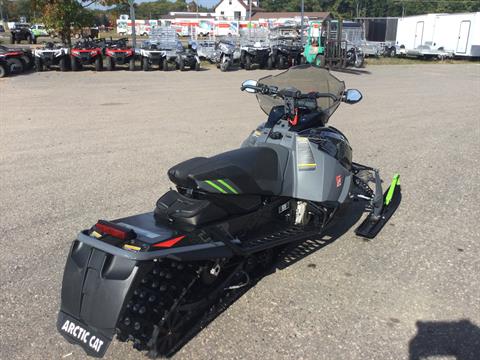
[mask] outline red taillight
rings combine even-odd
[[[104,234],[107,234],[119,239],[124,240],[129,240],[136,237],[136,235],[134,231],[129,229],[126,229],[117,225],[103,220],[99,220],[95,226],[95,228],[99,231]]]
[[[167,248],[171,247],[186,237],[185,235],[183,235],[157,243],[151,246],[158,248]]]

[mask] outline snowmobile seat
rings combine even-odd
[[[246,147],[226,152],[209,158],[199,157],[185,161],[171,168],[168,172],[169,179],[179,187],[190,189],[199,189],[206,192],[228,195],[240,195],[244,194],[257,195],[279,195],[282,189],[283,177],[288,157],[288,149],[277,145],[268,146]]]

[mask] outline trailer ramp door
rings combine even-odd
[[[460,24],[460,28],[458,38],[456,53],[465,54],[467,51],[467,47],[470,29],[471,23],[470,21],[462,21]]]
[[[416,25],[415,35],[414,42],[414,49],[423,44],[423,35],[424,25],[424,21],[418,21]]]

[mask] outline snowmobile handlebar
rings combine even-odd
[[[323,98],[328,97],[335,101],[339,101],[339,98],[335,94],[329,93],[311,92],[304,94],[299,90],[295,88],[289,88],[279,89],[275,86],[271,86],[259,83],[254,80],[246,80],[241,87],[241,91],[246,91],[252,93],[259,93],[263,95],[276,96],[281,98],[306,99],[310,98],[311,99]]]

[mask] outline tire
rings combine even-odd
[[[286,60],[284,56],[280,56],[278,60],[278,69],[284,69],[286,66]]]
[[[113,63],[113,59],[109,56],[107,56],[106,59],[106,70],[108,71],[112,71],[114,68]]]
[[[35,70],[38,72],[42,72],[44,70],[41,58],[37,57],[36,56],[34,61],[35,63]]]
[[[142,70],[144,71],[148,71],[150,70],[150,66],[149,61],[147,57],[142,57]]]
[[[354,65],[355,68],[362,68],[364,64],[364,58],[363,54],[361,55],[355,54],[355,58]]]
[[[320,67],[325,67],[325,56],[323,55],[317,55],[315,59],[315,65],[319,66]]]
[[[219,64],[220,66],[220,70],[223,72],[229,71],[228,70],[231,64],[231,61],[228,59],[222,59],[221,63]]]
[[[25,65],[25,70],[31,70],[34,64],[33,59],[26,55],[22,55],[21,58]]]
[[[396,55],[396,49],[397,48],[393,47],[389,49],[388,54],[389,57],[395,57]]]
[[[68,62],[68,58],[66,56],[62,56],[60,60],[59,61],[59,68],[61,72],[63,72],[67,71],[68,67],[67,60]]]
[[[10,40],[10,43],[13,44],[15,44],[15,37],[12,33]]]
[[[9,72],[9,69],[7,64],[2,63],[1,65],[0,63],[0,78],[2,78],[8,76]]]
[[[200,71],[201,67],[201,66],[200,62],[195,62],[195,71]]]
[[[33,44],[37,44],[37,38],[35,37],[34,36],[32,42],[33,40]]]
[[[29,44],[33,44],[33,39],[31,35],[28,35],[27,37],[27,41]]]
[[[165,59],[163,59],[163,65],[162,63],[163,69],[163,71],[169,71],[168,61],[165,57]]]
[[[71,63],[71,67],[72,71],[78,71],[79,69],[79,64],[77,59],[73,56],[70,57]]]
[[[274,60],[272,56],[269,56],[267,60],[267,68],[268,70],[272,70],[274,65]]]
[[[252,65],[251,58],[251,57],[247,55],[245,58],[245,70],[251,70]]]
[[[306,60],[304,56],[302,55],[300,55],[299,60],[299,64],[301,65],[306,64]]]
[[[103,63],[102,59],[100,55],[97,55],[97,56],[95,60],[95,71],[102,71],[103,69]]]
[[[135,59],[133,56],[129,61],[129,71],[134,71],[136,70]]]
[[[185,71],[185,66],[184,59],[180,58],[178,63],[178,67],[180,71]]]
[[[24,70],[24,65],[22,61],[18,58],[12,58],[6,61],[9,64],[10,68],[9,67],[10,73],[16,74],[19,74],[23,72]]]

